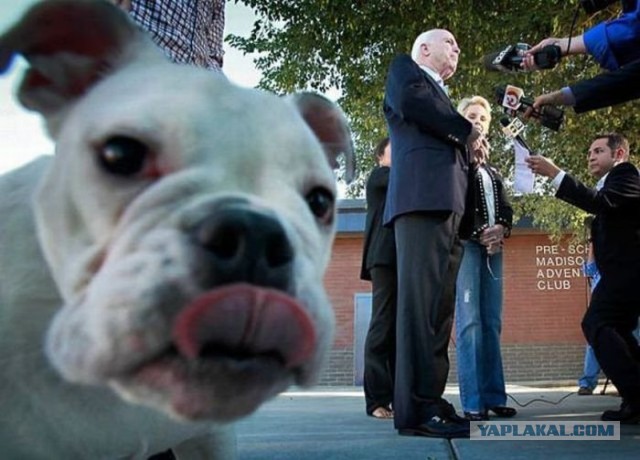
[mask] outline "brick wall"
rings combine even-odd
[[[556,245],[550,241],[546,234],[516,229],[504,247],[504,289],[502,341],[505,376],[508,382],[563,380],[574,380],[578,378],[582,368],[584,345],[580,322],[588,301],[588,288],[580,266],[587,250],[583,245],[573,246],[565,240]],[[326,385],[354,385],[354,293],[370,292],[370,283],[359,280],[362,242],[361,235],[339,235],[335,242],[332,258],[325,281],[337,317],[335,343],[327,367],[320,383]],[[450,381],[455,382],[455,348],[450,348],[451,366]]]

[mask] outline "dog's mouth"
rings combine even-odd
[[[155,402],[161,401],[168,411],[179,417],[192,420],[205,419],[228,421],[251,413],[261,404],[290,385],[302,366],[312,359],[316,346],[316,334],[312,321],[305,309],[291,297],[279,291],[245,284],[235,284],[213,290],[195,299],[179,314],[174,323],[172,343],[158,355],[138,367],[124,379],[119,379],[118,386],[126,392],[148,399],[150,393]]]

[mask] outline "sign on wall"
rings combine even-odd
[[[574,244],[566,245],[551,244],[547,245],[535,245],[536,288],[541,291],[548,291],[569,290],[577,283],[584,284],[582,267],[587,258],[588,246],[584,244]]]

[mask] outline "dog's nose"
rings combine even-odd
[[[275,217],[250,208],[239,203],[217,209],[215,213],[203,220],[195,230],[195,237],[198,244],[205,249],[213,263],[207,268],[215,285],[219,285],[238,282],[246,282],[251,284],[285,290],[290,286],[293,264],[293,250],[283,227]]]

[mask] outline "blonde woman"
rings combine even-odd
[[[472,220],[472,232],[470,238],[463,241],[464,252],[456,284],[456,309],[455,314],[457,363],[460,397],[465,417],[472,421],[488,420],[489,411],[500,417],[513,417],[517,410],[507,406],[500,345],[502,306],[502,245],[512,226],[512,209],[507,198],[502,180],[497,170],[487,163],[489,150],[487,145],[483,155],[477,155],[476,170],[473,182],[468,185],[475,187],[475,204],[465,217]],[[488,101],[479,95],[462,100],[457,110],[486,136],[491,122],[491,107]]]

